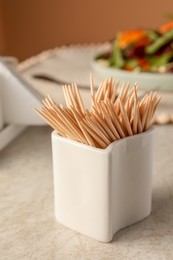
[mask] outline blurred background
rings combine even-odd
[[[166,22],[166,15],[172,12],[173,6],[173,0],[155,1],[148,0],[142,1],[133,0],[129,1],[124,0],[120,1],[106,0],[108,1],[91,0],[85,1],[75,0],[71,1],[65,0],[6,0],[0,0],[0,49],[1,55],[16,56],[19,60],[23,60],[44,50],[53,48],[65,44],[88,43],[95,42],[95,43],[109,40],[113,38],[117,31],[139,27],[157,27]]]

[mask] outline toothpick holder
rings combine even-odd
[[[152,180],[153,150],[153,130],[151,129],[143,133],[128,137],[112,143],[105,149],[100,149],[92,147],[61,137],[54,131],[52,135],[53,164],[54,184],[55,210],[55,214],[58,221],[68,227],[74,230],[97,240],[104,242],[110,242],[117,231],[125,227],[135,223],[149,216],[151,212]]]

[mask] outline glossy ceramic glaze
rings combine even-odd
[[[143,133],[122,139],[111,144],[105,149],[94,148],[59,136],[55,131],[52,134],[53,164],[54,182],[55,208],[55,214],[58,221],[68,227],[97,240],[104,242],[110,242],[116,232],[122,228],[135,223],[147,217],[151,212],[151,194],[153,154],[153,130],[149,130]]]

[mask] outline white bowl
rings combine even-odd
[[[118,230],[135,223],[149,216],[151,212],[152,176],[153,152],[153,129],[146,132],[139,134],[116,141],[111,144],[105,149],[99,149],[64,138],[60,136],[54,131],[52,135],[53,164],[54,182],[55,210],[55,214],[58,221],[68,227],[76,231],[95,239],[103,242],[107,242],[111,241],[114,235]]]
[[[142,72],[131,72],[123,70],[121,70],[106,66],[103,62],[94,60],[91,63],[91,65],[94,71],[95,71],[104,78],[107,77],[113,77],[120,80],[121,81],[126,82],[130,82],[133,84],[138,81],[139,86],[144,89],[149,90],[173,91],[173,73],[166,73],[158,74],[160,73]]]

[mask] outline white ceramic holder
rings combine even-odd
[[[117,231],[125,227],[135,223],[149,216],[151,212],[152,180],[153,150],[153,130],[151,129],[146,132],[122,139],[111,144],[105,149],[100,149],[92,147],[61,137],[54,131],[52,135],[53,162],[54,184],[55,208],[55,214],[58,221],[68,227],[76,231],[103,242],[110,242]]]

